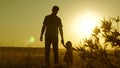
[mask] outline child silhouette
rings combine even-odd
[[[73,63],[73,50],[74,50],[76,49],[72,47],[72,45],[71,41],[67,41],[65,46],[63,43],[63,45],[66,49],[66,51],[64,57],[64,61],[66,62],[66,66],[67,68],[71,68]]]

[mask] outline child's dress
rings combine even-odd
[[[68,49],[70,48],[65,48],[67,49],[64,57],[64,61],[67,62],[73,63],[73,48]]]

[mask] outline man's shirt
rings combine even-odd
[[[57,16],[51,14],[51,15],[46,16],[44,21],[43,24],[45,25],[46,29],[46,31],[45,36],[48,37],[58,37],[58,28],[62,28],[62,26],[61,19]]]

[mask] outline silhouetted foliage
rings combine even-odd
[[[77,48],[80,54],[79,54],[81,59],[82,59],[83,64],[82,67],[87,68],[102,68],[100,67],[109,68],[119,68],[120,66],[120,35],[118,25],[117,23],[117,29],[115,26],[113,26],[114,21],[115,22],[119,23],[118,22],[120,21],[119,16],[116,18],[110,18],[107,20],[108,19],[101,20],[100,24],[102,25],[100,26],[96,26],[94,30],[93,31],[92,36],[88,39],[85,38],[84,41],[83,45],[81,45],[78,47]]]

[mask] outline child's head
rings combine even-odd
[[[72,46],[72,45],[71,41],[67,41],[66,43],[66,47],[69,48],[73,47]]]

